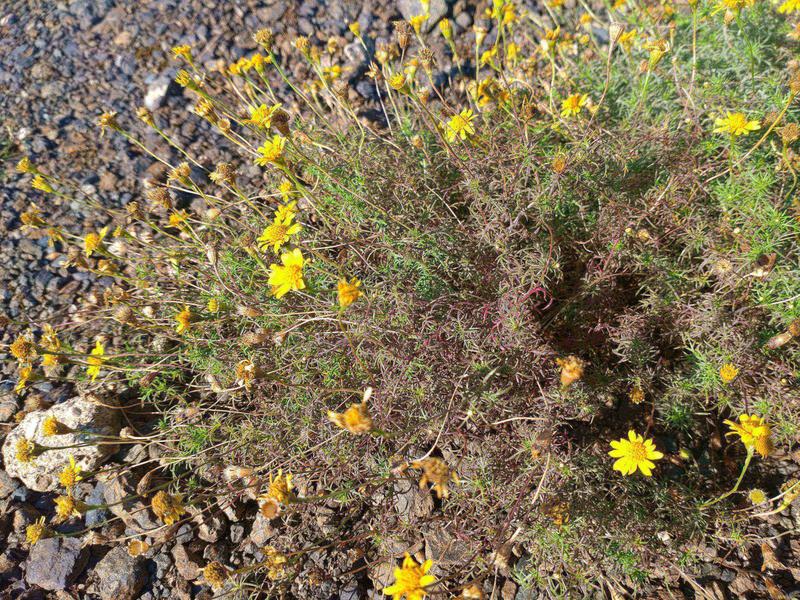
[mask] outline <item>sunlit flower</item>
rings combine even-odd
[[[106,129],[120,130],[121,128],[116,119],[117,113],[113,111],[101,114],[98,120],[98,124],[101,129],[101,138],[104,134]]]
[[[465,140],[475,134],[475,130],[472,123],[475,117],[471,109],[465,108],[459,114],[452,117],[446,125],[445,130],[446,137],[448,142],[453,142],[458,138]]]
[[[739,373],[739,369],[730,363],[725,363],[719,370],[719,374],[721,379],[723,383],[728,384],[735,380]]]
[[[372,430],[372,419],[369,413],[366,402],[351,404],[343,413],[339,413],[332,411],[328,411],[327,415],[330,421],[339,427],[355,434],[360,434],[367,433]]]
[[[651,476],[655,465],[652,461],[661,459],[665,455],[656,449],[652,439],[645,440],[631,429],[628,434],[628,438],[610,442],[612,449],[608,455],[617,459],[612,468],[619,471],[624,475],[633,475],[638,468],[645,476]]]
[[[777,9],[779,13],[784,14],[800,11],[800,0],[786,0]]]
[[[72,517],[80,517],[88,508],[85,503],[75,499],[70,495],[61,495],[54,499],[56,507],[55,511],[57,515],[53,522],[60,523],[66,521]]]
[[[28,157],[22,157],[18,162],[16,166],[16,171],[20,173],[35,173],[36,169]]]
[[[268,164],[277,163],[281,160],[286,140],[283,136],[276,134],[272,140],[267,140],[262,146],[258,148],[258,158],[256,158],[255,163],[260,166],[267,166]]]
[[[103,240],[107,234],[108,231],[108,227],[104,227],[98,232],[89,232],[84,238],[84,252],[86,257],[90,257],[93,253],[101,248]]]
[[[47,181],[42,175],[36,175],[31,182],[31,186],[35,189],[39,190],[46,193],[53,193],[54,189]]]
[[[436,578],[428,573],[433,565],[433,561],[430,559],[419,565],[408,553],[406,553],[401,567],[394,570],[395,583],[383,589],[383,593],[392,596],[393,600],[422,600],[427,594],[426,588],[435,583]]]
[[[43,515],[33,523],[26,527],[26,539],[29,544],[33,545],[42,539],[50,538],[54,533],[45,524],[45,518]]]
[[[748,120],[744,114],[739,112],[733,113],[727,112],[725,119],[719,118],[715,119],[716,128],[714,130],[715,133],[726,133],[732,136],[737,136],[746,135],[753,131],[760,129],[760,124],[758,120]]]
[[[286,573],[286,566],[288,562],[288,557],[283,553],[279,551],[273,546],[265,546],[262,550],[265,556],[264,562],[267,569],[267,577],[271,580],[277,580],[283,578]]]
[[[729,420],[723,421],[732,429],[725,436],[739,435],[741,441],[749,451],[755,450],[763,457],[769,456],[774,449],[771,437],[771,426],[764,420],[760,416],[743,414],[738,417],[739,424]]]
[[[618,41],[619,45],[623,47],[626,52],[630,52],[632,46],[637,36],[637,29],[633,29],[623,33],[619,35]]]
[[[41,212],[37,206],[32,203],[27,211],[23,212],[20,216],[20,220],[22,224],[21,230],[26,231],[40,228],[46,226],[46,222],[41,217]]]
[[[250,118],[245,120],[245,122],[267,130],[272,126],[272,120],[274,115],[280,108],[281,104],[276,104],[272,106],[262,104],[256,108],[250,107]]]
[[[28,365],[29,366],[23,366],[19,369],[18,374],[18,380],[15,386],[14,391],[18,394],[22,393],[27,385],[33,374],[33,367]]]
[[[588,100],[588,95],[576,93],[569,96],[564,100],[562,101],[561,112],[561,116],[566,118],[578,115],[586,104]]]
[[[301,229],[300,223],[292,223],[295,213],[290,211],[284,211],[285,216],[279,217],[276,210],[276,216],[273,222],[263,230],[262,234],[257,239],[259,247],[262,251],[266,251],[270,247],[272,247],[273,252],[277,253],[282,245],[289,242],[292,235],[297,234]]]
[[[151,508],[154,514],[163,521],[166,525],[170,525],[180,520],[181,516],[187,512],[182,502],[182,497],[179,495],[171,495],[161,489],[154,496],[151,501]]]
[[[49,437],[71,433],[73,430],[61,422],[53,415],[49,415],[42,423],[42,433],[45,437]]]
[[[168,222],[171,227],[182,228],[188,220],[189,216],[188,210],[182,209],[178,211],[172,211],[169,216]]]
[[[36,345],[29,333],[24,335],[19,335],[9,346],[10,353],[22,364],[31,364],[38,356]]]
[[[249,390],[252,384],[255,379],[257,370],[255,365],[250,359],[243,359],[235,366],[235,376],[237,385],[241,385]]]
[[[139,556],[144,554],[150,549],[150,545],[144,541],[140,540],[131,540],[127,546],[128,554],[133,557]]]
[[[348,28],[353,34],[356,38],[360,38],[361,36],[361,30],[360,25],[356,20],[356,22],[349,23]]]
[[[422,460],[412,462],[411,467],[415,469],[421,469],[423,473],[420,479],[419,484],[420,488],[424,488],[428,483],[432,484],[432,488],[439,499],[450,496],[448,486],[450,482],[458,483],[459,480],[455,472],[451,470],[445,461],[437,457],[429,457]]]
[[[413,29],[414,29],[415,33],[419,35],[421,30],[422,25],[429,19],[430,14],[424,14],[420,15],[417,15],[410,18],[409,22]]]
[[[218,312],[220,307],[219,299],[215,298],[210,298],[207,303],[207,308],[208,312],[214,314]]]
[[[15,447],[15,457],[17,461],[24,464],[28,464],[33,462],[37,455],[41,453],[41,450],[36,443],[26,438],[22,437],[17,440]]]
[[[180,312],[176,314],[174,318],[177,324],[176,327],[176,333],[181,334],[185,332],[190,326],[192,322],[194,317],[189,307],[185,306]]]
[[[281,503],[285,504],[291,501],[294,497],[292,489],[292,475],[288,473],[284,475],[281,468],[274,477],[271,473],[267,494],[265,494]]]
[[[183,58],[187,63],[192,63],[193,59],[191,51],[191,46],[187,45],[176,45],[171,50],[173,57],[178,58]]]
[[[349,282],[345,279],[339,279],[337,286],[338,302],[341,308],[346,308],[361,297],[363,293],[360,288],[362,282],[353,276]]]
[[[88,366],[87,373],[91,378],[92,381],[95,381],[100,372],[100,370],[105,361],[104,357],[105,353],[105,348],[103,344],[100,340],[97,340],[95,346],[91,351],[87,359]]]
[[[62,486],[68,490],[72,489],[78,481],[84,480],[84,473],[77,465],[73,455],[69,455],[69,463],[59,474],[59,481]]]
[[[281,205],[275,210],[274,215],[275,219],[285,220],[296,215],[298,211],[297,206],[297,201],[291,201],[282,205]],[[284,182],[279,189],[284,198],[288,198],[288,192],[284,195],[283,185],[290,182]]]
[[[270,265],[271,272],[268,281],[273,295],[279,299],[290,291],[305,289],[305,283],[303,279],[303,268],[306,262],[299,247],[295,249],[281,254],[281,265],[274,264]]]

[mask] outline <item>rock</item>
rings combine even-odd
[[[20,407],[18,398],[13,394],[7,394],[0,397],[0,423],[7,423],[12,422],[14,414],[16,414]]]
[[[201,540],[211,543],[215,543],[224,536],[227,528],[227,519],[222,511],[218,511],[212,514],[208,514],[204,512],[197,515],[192,520],[198,524],[197,535]]]
[[[275,528],[271,525],[270,520],[266,518],[259,512],[254,521],[249,538],[252,543],[259,547],[266,545],[269,540],[276,534]]]
[[[410,480],[398,480],[394,483],[395,493],[395,507],[402,520],[409,523],[425,517],[433,510],[433,500],[431,494],[427,491],[420,490],[417,483]]]
[[[431,0],[429,13],[430,17],[423,25],[423,31],[428,32],[446,15],[448,7],[445,0]],[[407,21],[413,17],[424,13],[420,0],[397,0],[397,7],[403,18]]]
[[[143,559],[139,557],[132,557],[128,552],[125,546],[116,546],[95,566],[94,575],[96,579],[94,590],[102,600],[133,600],[138,597],[138,593],[147,581],[147,575]]]
[[[182,544],[176,544],[173,548],[171,553],[175,563],[176,569],[181,577],[188,581],[192,581],[199,577],[202,566],[202,559],[195,553]]]
[[[88,550],[83,548],[79,538],[71,537],[55,537],[41,540],[33,546],[26,562],[26,573],[25,578],[28,583],[50,591],[62,590],[71,585],[86,565],[89,555]]]
[[[19,486],[19,484],[13,479],[4,471],[0,469],[0,499],[4,499],[7,498],[16,491]]]
[[[152,111],[156,110],[162,106],[166,99],[173,89],[173,79],[168,76],[160,76],[151,82],[147,90],[144,100],[144,105],[147,109]]]
[[[390,560],[383,560],[372,564],[369,568],[368,573],[369,578],[372,582],[376,590],[379,591],[388,586],[394,581],[394,575],[395,563]]]
[[[149,509],[136,494],[135,486],[131,485],[129,474],[112,475],[107,481],[98,482],[98,487],[102,486],[103,496],[107,505],[114,515],[121,518],[127,527],[136,533],[140,533],[158,528],[161,525],[152,518]]]
[[[32,411],[24,417],[18,426],[9,433],[3,445],[2,451],[7,473],[19,479],[30,489],[41,492],[54,491],[59,487],[58,475],[69,462],[69,455],[73,456],[79,468],[85,471],[94,471],[112,454],[119,448],[113,444],[93,445],[92,433],[104,436],[116,436],[119,431],[119,416],[117,410],[77,397],[45,410]],[[74,446],[69,448],[49,450],[40,454],[32,462],[22,463],[16,457],[16,444],[23,437],[44,447]],[[48,416],[53,416],[59,421],[77,432],[46,438],[42,432],[42,424]]]

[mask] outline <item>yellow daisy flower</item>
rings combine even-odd
[[[262,146],[258,148],[259,157],[255,159],[255,163],[260,166],[266,166],[273,163],[277,163],[281,160],[286,140],[287,139],[277,133],[272,140],[267,140]]]
[[[299,247],[294,249],[281,255],[281,265],[274,264],[270,265],[271,272],[268,280],[272,293],[276,298],[280,299],[290,291],[305,289],[305,283],[303,279],[303,268],[306,262]]]
[[[340,307],[343,309],[348,307],[362,296],[363,292],[359,289],[361,285],[361,281],[354,277],[349,282],[345,279],[340,279],[337,284],[338,300]]]
[[[769,456],[774,448],[771,438],[771,427],[761,416],[744,414],[738,417],[739,424],[729,420],[723,422],[729,426],[731,430],[726,436],[738,435],[741,441],[749,451],[755,450],[763,457]]]
[[[458,138],[465,140],[476,133],[472,123],[475,117],[473,111],[467,108],[462,110],[459,114],[452,117],[446,125],[445,130],[447,141],[452,143]]]
[[[383,593],[392,596],[393,600],[421,600],[427,595],[426,588],[436,582],[435,577],[427,573],[433,565],[433,560],[426,560],[423,564],[418,564],[407,552],[401,567],[394,570],[395,583],[383,589]]]
[[[655,465],[652,461],[661,459],[665,455],[656,449],[652,439],[645,440],[631,429],[628,434],[628,438],[610,442],[612,449],[608,455],[617,459],[612,468],[619,471],[624,475],[633,475],[638,468],[645,476],[651,476]]]
[[[735,136],[747,135],[752,131],[760,129],[760,122],[757,120],[748,120],[744,114],[739,112],[733,113],[727,112],[724,119],[718,118],[714,121],[716,126],[714,130],[715,133],[726,133]]]
[[[91,378],[92,381],[95,381],[100,372],[100,370],[104,362],[103,355],[104,357],[105,351],[104,346],[101,341],[97,340],[94,348],[91,350],[90,355],[87,359],[88,366],[87,373]]]
[[[266,251],[271,245],[273,252],[277,253],[282,245],[289,242],[290,238],[301,230],[301,225],[298,223],[292,223],[295,213],[289,211],[282,213],[286,216],[279,217],[276,210],[276,216],[272,224],[266,227],[257,239],[259,247],[262,251]]]
[[[561,112],[562,117],[567,118],[578,115],[586,104],[588,100],[588,94],[580,94],[576,93],[571,95],[562,101]]]

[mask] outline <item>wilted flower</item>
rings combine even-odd
[[[345,279],[339,279],[337,286],[338,302],[341,308],[346,308],[361,297],[363,293],[360,288],[362,282],[353,276],[349,282]]]
[[[162,520],[165,524],[170,525],[180,520],[181,516],[187,512],[184,506],[180,495],[171,495],[162,490],[155,494],[151,501],[151,507],[155,515]]]
[[[329,410],[327,414],[330,421],[339,427],[355,434],[367,433],[372,430],[372,420],[367,407],[367,403],[365,402],[351,404],[343,413],[339,413]]]
[[[292,475],[288,472],[285,476],[280,468],[275,476],[271,474],[267,493],[266,496],[273,498],[279,502],[285,504],[291,501],[294,497],[292,490]]]
[[[560,380],[562,387],[566,388],[583,377],[584,371],[586,365],[585,362],[578,357],[573,355],[570,355],[564,358],[557,358],[556,362],[561,369]]]
[[[455,472],[451,470],[445,461],[437,457],[430,457],[422,460],[412,462],[411,467],[415,469],[421,469],[423,473],[420,479],[419,484],[420,488],[424,488],[428,483],[432,484],[432,488],[439,499],[450,496],[448,486],[450,482],[458,483],[459,480]]]
[[[218,589],[222,588],[229,577],[229,573],[227,568],[217,561],[213,561],[204,567],[202,571],[203,576],[208,584],[214,589]]]
[[[33,545],[42,539],[50,538],[54,533],[45,524],[45,517],[42,516],[32,524],[26,527],[26,539],[29,544]]]
[[[38,356],[35,343],[31,338],[31,334],[19,335],[10,345],[9,348],[10,353],[22,364],[31,364]]]

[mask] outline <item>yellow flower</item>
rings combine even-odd
[[[98,124],[101,129],[101,138],[104,134],[107,127],[113,130],[120,130],[121,128],[116,119],[117,113],[113,111],[101,114],[98,120]]]
[[[404,73],[396,73],[388,78],[389,86],[393,89],[397,91],[401,91],[405,88],[406,82],[406,77]]]
[[[715,13],[723,10],[730,11],[735,14],[737,14],[744,8],[754,5],[755,0],[719,0],[718,7],[714,12]]]
[[[416,34],[420,34],[421,28],[425,21],[429,20],[429,14],[423,14],[421,15],[417,15],[410,18],[409,22],[416,33]]]
[[[91,378],[92,381],[95,381],[100,372],[100,370],[105,361],[103,357],[105,354],[105,350],[104,346],[100,340],[97,340],[95,346],[91,351],[87,359],[88,366],[87,373]]]
[[[139,556],[145,553],[150,549],[150,545],[144,541],[140,540],[132,540],[127,544],[127,549],[130,556],[134,557]]]
[[[279,469],[276,476],[270,474],[270,478],[267,496],[285,504],[292,500],[294,496],[292,489],[292,475],[289,473],[283,475],[282,469]]]
[[[80,517],[82,513],[86,511],[88,507],[85,503],[75,499],[70,495],[62,495],[55,498],[56,512],[56,517],[53,522],[60,523],[66,521],[74,516]]]
[[[449,19],[445,18],[440,21],[438,25],[441,33],[446,40],[452,40],[452,25]]]
[[[419,461],[415,461],[411,463],[411,467],[415,469],[421,469],[423,473],[420,479],[419,484],[420,488],[424,488],[428,483],[432,483],[432,488],[439,499],[450,496],[448,486],[450,482],[458,483],[459,480],[455,472],[451,470],[445,461],[436,457],[430,457]]]
[[[747,117],[742,113],[733,113],[727,112],[725,119],[717,118],[715,121],[716,128],[714,130],[715,133],[726,133],[735,136],[747,135],[752,131],[760,129],[760,124],[758,120],[747,120]]]
[[[18,395],[24,390],[33,373],[33,368],[30,366],[24,366],[19,369],[19,375],[17,383],[15,386],[14,390]]]
[[[778,12],[782,14],[796,12],[800,10],[800,0],[787,0],[778,7]]]
[[[189,217],[189,213],[184,209],[179,210],[171,212],[168,220],[170,227],[180,228],[186,223]]]
[[[277,253],[282,245],[289,242],[290,238],[301,230],[301,225],[297,223],[292,223],[295,213],[290,211],[283,211],[283,217],[277,216],[278,212],[276,210],[276,216],[272,224],[266,227],[257,239],[259,247],[262,251],[266,251],[271,245],[273,252]]]
[[[283,180],[277,189],[284,200],[289,200],[290,196],[295,192],[293,183],[288,180]],[[296,212],[296,201],[289,204],[293,207],[290,209]],[[285,207],[281,207],[277,210],[279,210]]]
[[[462,110],[459,114],[452,117],[448,122],[446,126],[446,135],[447,141],[452,143],[458,138],[465,140],[474,134],[475,130],[472,123],[475,117],[472,110],[467,108]]]
[[[256,164],[260,166],[266,166],[272,163],[277,163],[281,160],[286,140],[283,136],[276,134],[273,139],[265,142],[258,150],[259,157],[255,161]]]
[[[222,588],[229,577],[229,573],[226,567],[217,561],[213,561],[204,567],[202,571],[203,576],[208,584],[215,590]]]
[[[276,580],[285,576],[286,566],[288,562],[288,557],[272,546],[265,546],[262,550],[265,556],[265,565],[267,568],[267,577],[271,580]]]
[[[189,307],[185,306],[180,312],[176,314],[174,318],[177,323],[176,328],[176,332],[180,334],[184,333],[189,328],[191,324],[193,319],[193,315]]]
[[[767,502],[767,497],[764,491],[760,489],[752,489],[748,494],[748,498],[753,505],[758,505]]]
[[[43,347],[49,351],[55,353],[59,352],[61,348],[61,343],[53,327],[49,324],[45,324],[40,342]],[[59,363],[62,358],[55,354],[47,353],[43,353],[43,365],[47,367],[55,365]]]
[[[635,29],[621,33],[618,39],[619,46],[620,44],[626,52],[630,52],[631,47],[637,36],[637,30]]]
[[[360,38],[361,36],[361,31],[360,24],[357,22],[353,22],[348,25],[349,30],[352,32],[355,37]]]
[[[62,423],[54,416],[50,414],[42,423],[42,432],[45,437],[50,437],[70,433],[74,430]]]
[[[90,257],[93,253],[101,248],[102,242],[108,231],[108,227],[104,227],[98,232],[89,232],[84,238],[84,250],[85,256]]]
[[[725,363],[719,370],[719,374],[721,379],[723,383],[728,384],[735,380],[738,375],[739,371],[734,365],[730,363]]]
[[[162,490],[155,494],[151,502],[151,508],[154,514],[163,521],[166,525],[170,525],[180,520],[181,516],[187,512],[183,505],[181,496],[177,495],[173,496]]]
[[[54,189],[47,181],[42,175],[36,175],[33,179],[31,183],[32,187],[46,193],[53,193]]]
[[[69,490],[75,486],[77,482],[84,479],[84,473],[76,464],[74,457],[70,454],[69,459],[69,465],[62,470],[59,475],[59,481],[63,487]]]
[[[28,543],[32,545],[43,539],[51,537],[53,533],[44,523],[46,517],[42,516],[32,524],[26,527],[26,539]]]
[[[171,51],[174,58],[182,58],[189,63],[191,63],[193,59],[192,57],[191,48],[189,45],[177,45],[172,48]]]
[[[219,302],[217,298],[209,298],[207,305],[207,311],[213,314],[218,312],[220,307]]]
[[[31,338],[30,334],[20,335],[10,344],[9,349],[10,353],[22,364],[29,364],[36,359],[38,355],[35,342]]]
[[[305,264],[305,260],[300,249],[295,247],[295,249],[284,253],[281,256],[282,265],[273,264],[269,266],[271,271],[268,281],[272,293],[276,298],[280,299],[289,291],[305,289],[305,283],[303,279],[303,268]]]
[[[731,430],[726,436],[738,435],[741,441],[749,451],[755,450],[763,457],[769,456],[774,449],[771,438],[771,426],[759,416],[743,414],[739,416],[739,424],[729,420],[723,422],[729,426]]]
[[[421,600],[427,595],[426,588],[436,582],[435,577],[427,573],[433,565],[433,560],[426,560],[423,564],[418,564],[407,552],[401,567],[394,570],[395,583],[383,589],[383,593],[392,596],[393,600],[401,600],[405,598],[408,600]]]
[[[348,307],[362,296],[363,292],[359,289],[361,285],[361,281],[354,277],[349,282],[345,279],[340,279],[337,284],[338,300],[340,307],[344,309]]]
[[[264,104],[262,104],[255,108],[250,107],[250,118],[245,120],[244,123],[249,123],[266,130],[270,129],[272,123],[272,119],[275,114],[280,108],[282,104],[276,104],[270,107]]]
[[[343,413],[339,413],[332,411],[328,411],[327,415],[330,421],[339,427],[355,434],[367,433],[372,430],[372,420],[365,402],[351,404]]]
[[[17,440],[15,447],[15,457],[18,462],[25,464],[32,463],[41,451],[36,443],[26,438],[21,438]]]
[[[30,208],[19,216],[22,223],[21,230],[26,231],[33,229],[38,229],[46,225],[46,223],[41,217],[41,211],[35,204],[31,203]]]
[[[28,157],[24,157],[19,160],[16,166],[16,171],[20,173],[35,173],[37,168],[33,165]]]
[[[618,441],[611,441],[612,448],[608,455],[617,459],[612,468],[619,471],[624,475],[633,475],[638,468],[646,476],[651,476],[655,464],[651,461],[661,459],[664,455],[656,449],[652,439],[645,440],[631,429],[628,434],[628,439],[622,439]]]
[[[587,94],[580,94],[576,93],[571,95],[562,101],[561,110],[561,116],[566,118],[578,115],[589,99]]]

